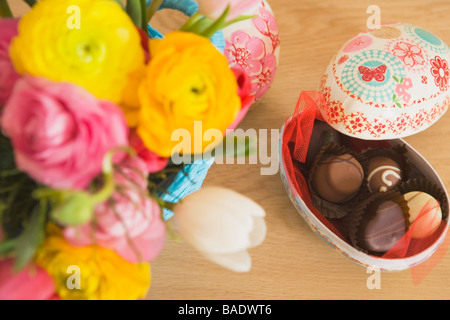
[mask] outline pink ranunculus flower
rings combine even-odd
[[[199,12],[205,16],[209,18],[214,20],[220,17],[225,10],[228,4],[230,8],[227,21],[233,19],[243,14],[247,11],[251,9],[258,4],[260,0],[201,0],[197,0],[199,7]]]
[[[0,107],[5,104],[12,91],[13,88],[16,82],[21,76],[16,72],[9,56],[9,48],[12,38],[18,34],[18,25],[19,19],[3,18],[5,19],[0,19],[0,87]]]
[[[241,100],[241,105],[242,105],[241,109],[236,117],[234,121],[227,129],[235,129],[237,126],[244,118],[255,99],[255,96],[251,94],[252,88],[252,84],[250,76],[245,72],[238,68],[232,68],[236,78],[238,86],[238,94]]]
[[[152,173],[160,171],[165,168],[168,164],[169,158],[162,157],[146,148],[142,140],[136,132],[137,131],[131,130],[129,137],[129,143],[131,147],[135,150],[139,158],[140,158],[144,161],[146,165],[146,169],[147,173]]]
[[[122,110],[114,104],[108,101],[99,100],[83,88],[71,83],[54,82],[38,77],[25,76],[18,81],[10,98],[4,108],[1,121],[2,129],[11,140],[14,148],[16,163],[19,169],[27,173],[38,182],[54,188],[83,189],[101,172],[103,159],[106,153],[115,147],[128,145],[128,130]],[[115,155],[114,161],[119,161],[124,157],[124,153]]]
[[[46,271],[40,267],[36,265],[26,267],[19,272],[15,272],[13,268],[15,262],[11,259],[0,260],[0,300],[54,300],[59,298],[56,294],[54,281]]]
[[[161,216],[161,210],[158,204],[152,199],[148,197],[146,188],[147,184],[145,176],[146,164],[138,157],[128,158],[119,165],[115,172],[117,189],[110,200],[97,206],[95,210],[95,221],[76,227],[67,227],[62,231],[65,237],[72,246],[83,246],[95,243],[100,246],[109,248],[115,251],[126,260],[134,263],[153,260],[158,256],[164,245],[166,229]]]

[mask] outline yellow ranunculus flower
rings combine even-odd
[[[224,133],[228,126],[233,122],[241,107],[236,79],[224,55],[219,52],[208,39],[195,34],[178,31],[174,31],[166,35],[164,39],[156,40],[150,40],[150,52],[151,60],[145,69],[145,76],[139,88],[140,114],[137,127],[137,131],[147,148],[164,157],[170,157],[173,149],[179,142],[170,140],[175,129],[187,129],[191,135],[191,154],[203,152],[207,146],[211,146],[211,142],[206,141],[201,144],[193,143],[194,135],[194,121],[202,121],[202,134],[209,129],[217,129]],[[221,141],[214,141],[217,145]]]
[[[80,300],[121,300],[136,299],[144,297],[150,285],[150,267],[148,263],[133,264],[125,260],[112,250],[95,245],[76,248],[71,246],[64,238],[56,226],[51,225],[50,230],[42,245],[38,248],[35,260],[38,265],[45,269],[54,280],[56,292],[61,299]],[[75,265],[79,271],[79,288],[68,286],[68,282],[73,285],[77,284],[76,275],[72,270]]]
[[[139,34],[131,19],[119,5],[111,0],[45,0],[39,2],[26,14],[20,19],[18,36],[13,39],[10,50],[10,56],[17,71],[21,74],[28,74],[45,77],[55,81],[66,81],[75,83],[85,88],[99,98],[108,99],[117,103],[121,102],[123,90],[127,84],[129,74],[144,64],[144,52],[141,46]]]
[[[127,85],[124,90],[122,102],[120,104],[125,116],[128,126],[132,128],[136,127],[139,121],[140,113],[140,104],[138,96],[138,90],[139,86],[145,75],[145,66],[141,67],[129,75],[129,80]]]

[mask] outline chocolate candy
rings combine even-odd
[[[361,165],[351,154],[343,154],[336,156],[326,156],[318,161],[316,169],[312,180],[312,184],[314,189],[320,197],[330,202],[337,203],[343,203],[349,201],[359,190],[364,178],[364,173]]]
[[[367,182],[369,191],[374,192],[376,191],[381,192],[385,192],[395,187],[401,180],[401,170],[398,164],[394,161],[387,157],[380,156],[369,159]]]
[[[432,196],[424,192],[414,191],[404,194],[403,196],[407,203],[409,210],[409,221],[411,224],[409,228],[413,238],[424,238],[433,234],[438,228],[442,220],[442,211],[439,202]]]
[[[378,253],[383,253],[389,250],[402,238],[405,233],[405,219],[403,211],[399,205],[395,201],[388,200],[376,205],[371,205],[365,214],[358,233],[358,244],[366,250]]]
[[[330,143],[339,144],[340,140],[338,132],[325,122],[316,120],[314,124],[312,132],[305,162],[306,165],[309,166],[312,164],[315,158],[320,151],[323,146]]]

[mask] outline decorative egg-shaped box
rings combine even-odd
[[[450,76],[450,51],[447,45],[435,35],[421,28],[408,24],[395,24],[361,33],[346,43],[340,51],[334,56],[323,77],[320,90],[327,101],[321,111],[323,116],[331,126],[342,133],[362,139],[389,139],[403,137],[417,133],[427,128],[440,118],[447,109],[450,101],[448,89],[448,83]]]
[[[241,14],[248,16],[254,16],[254,18],[241,21],[233,24],[227,27],[222,30],[226,42],[224,53],[228,60],[231,67],[240,69],[244,71],[251,77],[252,83],[252,92],[255,96],[255,100],[253,106],[264,96],[271,86],[274,80],[279,62],[280,46],[280,41],[277,23],[273,12],[267,1],[261,0],[257,5]]]
[[[282,128],[280,146],[280,170],[283,183],[293,204],[312,230],[351,261],[366,267],[374,266],[383,271],[398,271],[414,267],[428,259],[441,247],[448,230],[449,196],[440,177],[427,160],[401,138],[419,132],[431,126],[445,113],[450,102],[449,79],[450,50],[444,42],[432,33],[413,25],[397,23],[361,33],[346,43],[332,59],[321,81],[319,91],[302,93],[294,115],[288,119]],[[361,173],[359,189],[352,194],[350,199],[335,203],[325,197],[320,188],[335,192],[350,188],[349,175],[332,173],[330,162],[337,167],[350,158],[361,165],[350,169]],[[410,194],[417,192],[432,199],[414,208]],[[394,205],[401,213],[397,222],[390,213],[386,214]],[[376,174],[382,187],[372,190],[371,181]],[[381,157],[389,161],[374,167],[375,159]],[[426,231],[423,236],[418,236],[418,231]],[[380,249],[376,246],[384,246],[388,249]],[[335,182],[342,178],[340,185]]]

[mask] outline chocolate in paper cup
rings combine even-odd
[[[442,220],[446,222],[448,221],[449,211],[449,206],[445,192],[440,188],[436,185],[429,181],[425,179],[410,179],[397,187],[398,192],[399,192],[403,195],[409,192],[417,191],[426,193],[438,200],[440,204],[442,213]]]
[[[364,154],[354,152],[353,150],[343,146],[335,144],[328,144],[323,146],[319,153],[316,157],[309,171],[308,180],[308,185],[310,192],[313,206],[326,218],[337,219],[345,217],[348,213],[352,211],[356,204],[367,195],[368,191],[364,184],[364,180],[359,189],[352,197],[352,198],[342,203],[337,203],[331,202],[325,199],[318,194],[314,187],[313,178],[316,173],[318,166],[323,159],[332,156],[337,156],[345,154],[349,154],[357,160],[362,165],[364,177],[366,175],[367,169],[367,160]]]
[[[318,154],[319,154],[323,147],[330,144],[341,145],[342,134],[336,130],[327,123],[321,120],[315,119],[310,139],[308,146],[308,149],[305,161],[303,164],[306,168],[310,168]]]
[[[358,250],[367,254],[377,256],[381,256],[390,249],[388,249],[379,253],[369,249],[364,243],[363,236],[363,232],[368,223],[372,220],[376,213],[376,209],[382,204],[387,201],[392,201],[398,205],[401,209],[404,221],[404,232],[401,236],[403,236],[407,229],[409,218],[409,209],[405,201],[400,192],[393,190],[385,192],[378,192],[370,194],[368,198],[357,206],[354,211],[344,218],[342,222],[346,237],[347,237],[350,244]],[[399,235],[399,241],[401,238]]]
[[[386,181],[383,187],[387,189],[387,190],[391,190],[401,183],[410,179],[411,168],[412,168],[407,156],[407,150],[404,144],[398,146],[386,148],[369,148],[361,152],[366,156],[369,165],[371,159],[382,157],[389,159],[394,162],[398,165],[399,172],[396,170],[391,170],[388,165],[384,167],[385,169],[383,173],[375,171],[369,172],[370,169],[368,164],[368,171],[364,183],[367,187],[370,192],[374,192],[387,191],[385,190],[371,190],[369,180],[373,174],[380,174],[387,173]],[[400,178],[396,185],[391,187],[388,183],[393,181],[387,178],[392,174],[399,174]]]

